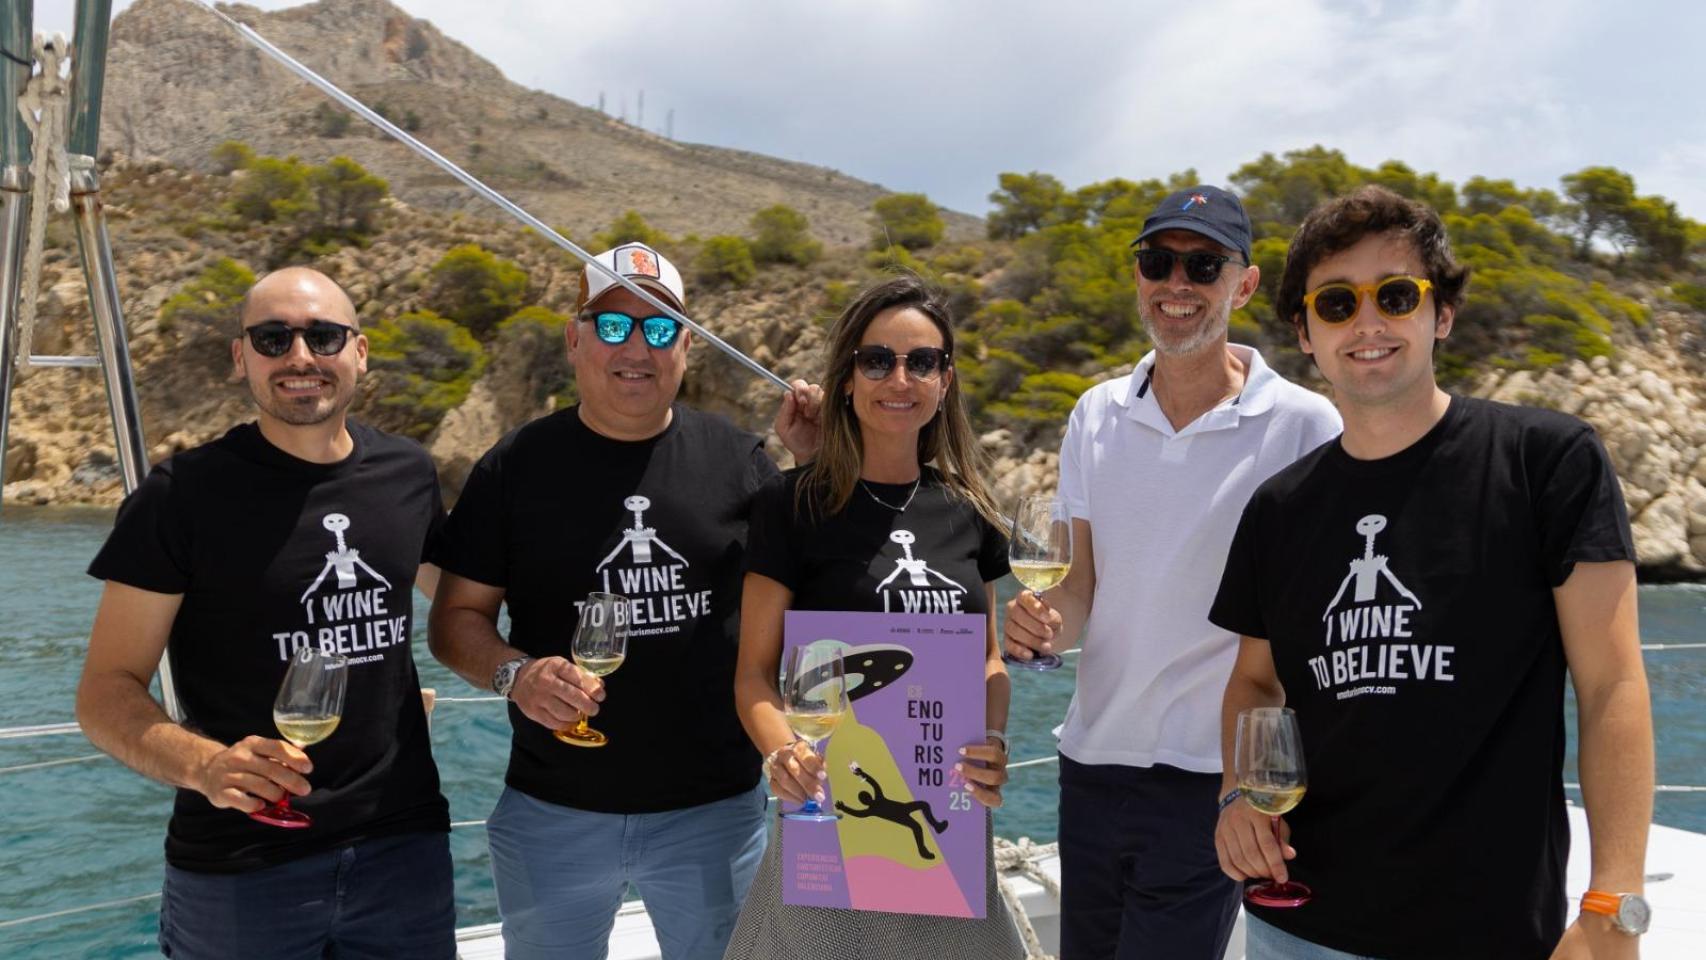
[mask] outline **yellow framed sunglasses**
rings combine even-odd
[[[1332,325],[1344,323],[1353,318],[1360,308],[1365,295],[1371,295],[1377,311],[1388,320],[1403,320],[1415,314],[1433,285],[1428,279],[1405,275],[1386,278],[1376,283],[1359,285],[1344,283],[1328,283],[1304,295],[1303,304],[1323,322]]]

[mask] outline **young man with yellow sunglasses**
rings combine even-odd
[[[1314,890],[1303,908],[1250,907],[1250,960],[1634,958],[1648,916],[1640,893],[1654,777],[1650,706],[1637,635],[1633,544],[1618,480],[1592,428],[1570,416],[1450,395],[1435,383],[1432,349],[1453,331],[1467,279],[1435,211],[1378,187],[1366,187],[1314,210],[1293,239],[1276,302],[1334,390],[1345,433],[1262,484],[1244,511],[1210,619],[1244,637],[1223,701],[1224,790],[1235,799],[1233,730],[1240,710],[1284,704],[1296,712],[1308,768],[1307,795],[1285,818],[1269,818],[1242,801],[1225,803],[1215,837],[1223,868],[1232,878],[1296,879]],[[1570,838],[1562,782],[1565,672],[1578,697],[1581,782],[1592,832],[1593,872],[1581,916],[1566,927],[1564,868]]]

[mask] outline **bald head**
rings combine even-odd
[[[288,304],[296,312],[305,309],[314,317],[357,327],[359,323],[353,303],[340,286],[323,273],[309,267],[286,267],[263,276],[245,294],[239,308],[239,329],[277,317],[281,305]]]

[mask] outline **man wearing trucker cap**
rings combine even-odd
[[[692,332],[598,270],[586,269],[565,339],[580,402],[512,431],[478,462],[449,520],[439,556],[445,574],[431,614],[430,643],[435,656],[471,682],[508,698],[512,743],[504,790],[487,826],[507,958],[604,957],[617,909],[630,883],[645,901],[666,960],[714,960],[721,956],[766,841],[759,759],[738,721],[732,695],[747,518],[752,496],[776,471],[759,437],[677,401],[692,341]],[[570,662],[570,644],[580,608],[593,592],[621,595],[630,633],[625,661],[607,684]],[[599,262],[678,310],[686,306],[681,276],[669,259],[643,243],[626,243],[597,256]],[[800,383],[778,416],[777,431],[798,457],[815,450],[815,397]],[[585,716],[608,740],[594,749],[553,736]],[[499,608],[507,603],[511,619],[507,639],[497,631]]]

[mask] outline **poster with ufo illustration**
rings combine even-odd
[[[783,901],[795,905],[976,918],[986,916],[986,815],[955,770],[960,746],[984,742],[986,729],[984,671],[987,628],[984,616],[790,611],[785,616],[784,647],[833,644],[843,652],[849,700],[847,712],[830,737],[820,744],[828,774],[823,805],[841,818],[825,822],[782,821]]]

